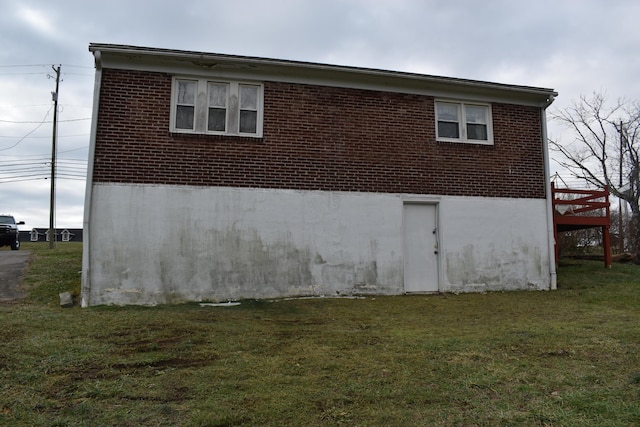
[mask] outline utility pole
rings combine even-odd
[[[50,206],[49,230],[48,232],[49,242],[49,249],[55,249],[55,223],[54,219],[55,215],[55,189],[56,167],[56,151],[57,129],[58,96],[60,77],[60,64],[58,67],[52,66],[52,68],[56,74],[56,81],[55,90],[52,94],[52,99],[54,103],[53,128],[52,143],[51,168],[51,175]]]

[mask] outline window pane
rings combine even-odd
[[[176,120],[175,127],[178,129],[193,129],[194,117],[194,107],[190,106],[182,106],[178,105],[176,112]]]
[[[177,80],[178,88],[177,104],[188,104],[192,105],[195,104],[196,81]]]
[[[240,122],[239,131],[242,133],[257,133],[257,111],[240,111]]]
[[[258,96],[258,87],[256,86],[240,85],[239,89],[240,91],[240,108],[243,109],[257,110]]]
[[[437,103],[437,116],[438,120],[453,121],[457,122],[459,113],[458,112],[458,105],[450,103]]]
[[[458,123],[447,122],[443,122],[439,121],[438,124],[438,137],[447,138],[459,138],[459,128]]]
[[[226,110],[218,108],[210,108],[208,118],[208,131],[225,131],[226,127]]]
[[[487,126],[483,124],[467,124],[467,135],[468,139],[477,140],[484,140],[484,141],[488,140],[487,133]]]
[[[208,83],[209,99],[209,106],[214,107],[226,107],[227,103],[227,85],[218,83]]]
[[[467,123],[476,123],[487,124],[487,114],[488,110],[487,107],[481,106],[466,106],[465,110]]]

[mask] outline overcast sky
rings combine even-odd
[[[53,113],[51,92],[55,89],[55,73],[51,65],[60,65],[58,154],[60,179],[56,183],[56,227],[81,227],[94,79],[93,58],[87,49],[90,42],[135,45],[315,62],[447,76],[556,89],[560,95],[550,109],[563,109],[581,95],[604,90],[614,102],[617,98],[640,99],[640,2],[633,0],[405,0],[310,0],[228,1],[183,0],[179,2],[134,0],[74,1],[0,0],[0,213],[11,213],[27,223],[21,229],[49,226],[50,167]],[[550,123],[550,137],[566,137]]]

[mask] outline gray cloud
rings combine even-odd
[[[44,163],[35,173],[45,175],[51,148],[51,112],[43,124],[15,147],[8,149],[35,128],[50,108],[53,86],[51,64],[62,64],[59,157],[74,166],[87,158],[90,120],[92,99],[93,83],[93,59],[87,49],[89,42],[114,43],[246,55],[396,70],[555,88],[561,95],[551,108],[562,108],[581,95],[605,89],[612,98],[640,99],[640,59],[637,55],[640,45],[640,31],[637,27],[640,5],[632,0],[565,0],[526,2],[494,0],[488,2],[432,0],[332,0],[320,1],[286,0],[237,2],[188,0],[182,2],[113,0],[108,2],[65,0],[50,2],[37,0],[15,1],[0,0],[0,142],[0,171],[17,162]],[[0,210],[14,213],[28,222],[27,228],[48,226],[48,179],[8,183],[0,180]],[[58,186],[57,225],[65,227],[81,227],[84,190],[83,180],[60,179]],[[558,137],[563,132],[551,125],[551,133]]]

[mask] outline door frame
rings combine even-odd
[[[434,220],[435,224],[435,235],[437,247],[436,259],[435,262],[437,270],[436,274],[437,286],[437,291],[424,291],[423,293],[433,293],[442,292],[443,277],[442,260],[443,246],[441,229],[440,212],[440,198],[422,198],[406,197],[408,198],[403,198],[401,206],[402,230],[401,239],[402,237],[403,259],[403,288],[405,289],[405,293],[413,294],[417,294],[421,293],[420,291],[410,292],[406,292],[405,263],[406,249],[405,234],[407,225],[405,221],[405,212],[404,210],[406,205],[427,205],[435,207],[435,216]]]

